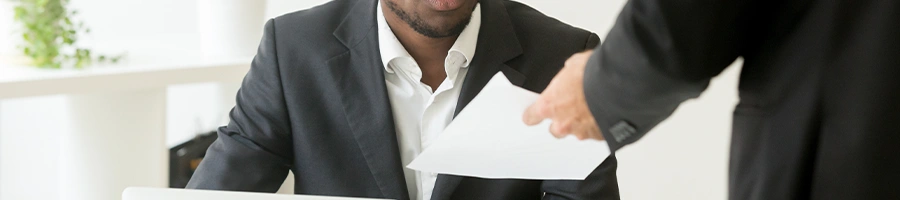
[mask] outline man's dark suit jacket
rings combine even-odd
[[[295,193],[302,194],[409,199],[401,163],[399,149],[379,51],[376,18],[376,0],[336,0],[314,8],[277,17],[267,22],[259,50],[238,94],[229,125],[218,130],[219,138],[208,150],[206,156],[188,184],[188,188],[275,192],[291,169],[295,176]],[[502,0],[481,0],[482,23],[476,51],[462,87],[456,113],[472,100],[495,73],[502,72],[515,84],[536,92],[542,91],[571,54],[595,47],[600,39],[594,34],[562,23],[520,3]],[[432,196],[432,200],[476,200],[581,199],[618,199],[615,157],[610,157],[584,181],[495,180],[439,174]]]
[[[787,0],[771,1],[631,0],[622,11],[605,44],[595,52],[585,72],[585,94],[596,120],[613,151],[634,141],[672,113],[683,100],[696,97],[705,89],[711,77],[718,74],[739,56],[744,58],[739,87],[740,102],[735,108],[730,158],[729,199],[782,200],[789,199],[900,199],[900,77],[900,0]]]

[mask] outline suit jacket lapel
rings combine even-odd
[[[460,112],[481,90],[496,73],[502,71],[514,85],[522,86],[526,77],[505,63],[521,55],[522,50],[506,9],[502,2],[498,0],[481,0],[482,14],[482,22],[475,54],[463,83],[454,116]],[[456,188],[464,177],[442,174],[438,176],[432,196],[433,200],[449,199]]]
[[[473,60],[470,65],[461,90],[455,114],[457,113],[469,103],[481,90],[486,84],[497,72],[502,71],[513,84],[521,86],[526,77],[505,63],[522,54],[522,49],[503,3],[497,0],[481,0],[482,14],[482,23],[478,38],[478,42]]]
[[[375,13],[377,0],[362,0],[357,2],[352,11],[336,30],[333,34],[348,48],[348,52],[329,59],[328,64],[338,79],[344,110],[352,132],[381,192],[385,198],[404,200],[409,199],[405,181],[391,108],[385,84],[382,64],[379,52]]]

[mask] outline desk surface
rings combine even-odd
[[[202,190],[168,189],[156,188],[128,187],[123,193],[123,200],[203,200],[207,199],[226,200],[378,200],[376,199],[341,197],[314,196],[306,195],[295,195],[275,194],[263,193],[241,192],[222,191]]]
[[[6,65],[0,64],[0,99],[35,96],[63,94],[120,91],[164,87],[168,85],[207,82],[239,82],[249,69],[252,57],[242,57],[239,58],[205,59],[193,58],[162,58],[125,60],[121,63],[117,64],[93,66],[86,69],[42,69],[26,66]]]

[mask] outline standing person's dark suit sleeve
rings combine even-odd
[[[624,7],[603,45],[596,49],[586,66],[584,77],[584,89],[586,101],[604,137],[613,151],[635,141],[667,117],[685,100],[697,97],[707,86],[711,78],[717,75],[740,55],[740,42],[747,32],[743,17],[749,1],[706,1],[698,0],[678,1],[656,0],[631,0]]]
[[[577,181],[573,180],[544,180],[541,186],[544,193],[543,200],[608,200],[619,199],[619,191],[616,174],[617,166],[617,161],[614,154],[612,154],[600,165],[584,180]],[[592,49],[598,46],[600,42],[599,37],[592,32],[588,37],[585,44],[585,49]]]
[[[245,191],[275,192],[282,184],[290,168],[292,161],[292,147],[289,123],[276,54],[276,40],[274,36],[274,20],[269,20],[265,26],[264,34],[256,56],[252,61],[251,68],[245,77],[236,98],[236,105],[230,113],[231,122],[218,130],[218,138],[209,148],[205,157],[188,184],[186,188]]]

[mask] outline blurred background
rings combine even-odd
[[[0,0],[0,200],[105,200],[117,199],[126,186],[182,187],[214,136],[210,133],[227,122],[227,113],[234,103],[234,96],[253,56],[265,20],[286,13],[313,7],[328,1],[321,0],[77,0],[63,1],[64,13],[75,25],[62,29],[75,31],[71,36],[77,38],[69,47],[60,48],[60,53],[76,55],[58,66],[35,67],[26,56],[47,49],[32,49],[26,53],[20,48],[27,39],[34,40],[41,29],[25,29],[23,23],[54,16],[46,16],[54,10],[18,13],[15,8],[25,3],[45,3],[49,0]],[[737,100],[735,91],[739,66],[737,62],[717,78],[700,98],[683,104],[674,116],[660,125],[641,141],[618,151],[620,191],[623,199],[725,199],[731,113]],[[519,0],[561,21],[595,32],[604,38],[626,0]],[[280,193],[292,193],[289,177]]]

